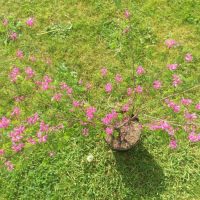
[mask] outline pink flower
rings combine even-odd
[[[44,77],[42,82],[37,82],[38,85],[41,85],[41,89],[43,90],[47,90],[51,87],[49,85],[52,81],[52,79],[48,76],[47,75],[45,76]]]
[[[175,46],[176,44],[177,46],[177,42],[175,40],[171,39],[167,39],[165,42],[166,46],[169,48],[171,48]]]
[[[66,90],[67,94],[70,95],[73,93],[73,89],[70,87],[69,86]]]
[[[17,81],[17,77],[18,77],[20,73],[20,69],[17,67],[15,67],[11,70],[10,74],[10,78],[12,82],[16,82]]]
[[[176,111],[176,113],[180,111],[180,106],[174,103],[174,102],[167,99],[164,101],[167,103],[168,107],[172,108],[175,113]]]
[[[130,108],[128,103],[122,106],[122,111],[124,112],[128,112]]]
[[[56,93],[52,98],[53,101],[57,101],[57,102],[61,101],[62,95],[61,93]]]
[[[21,112],[20,108],[16,107],[15,107],[12,112],[11,115],[12,116],[19,116]]]
[[[25,70],[25,72],[27,76],[27,78],[31,79],[31,77],[32,79],[35,74],[34,70],[30,67],[26,67]]]
[[[16,55],[19,59],[23,59],[24,55],[23,56],[23,51],[19,50],[17,50]]]
[[[89,109],[88,107],[86,111],[86,115],[88,119],[88,120],[92,120],[94,117],[94,113],[96,112],[96,108],[94,107],[89,107]]]
[[[135,92],[140,93],[144,92],[143,91],[143,88],[139,85],[135,88]]]
[[[167,65],[168,69],[172,71],[177,69],[178,65],[179,64],[169,64]]]
[[[0,156],[4,155],[5,151],[4,149],[0,149]]]
[[[184,117],[185,115],[186,120],[192,121],[193,120],[197,119],[197,117],[196,113],[193,113],[185,112]]]
[[[12,150],[16,152],[17,152],[21,151],[24,147],[24,143],[20,143],[18,144],[14,143],[12,146]]]
[[[23,126],[19,126],[15,128],[14,128],[12,132],[10,132],[9,136],[11,139],[13,143],[14,143],[21,142],[19,141],[23,138],[23,134],[25,130],[25,127]]]
[[[101,74],[102,76],[106,76],[108,71],[106,68],[102,68],[101,70]]]
[[[130,17],[130,12],[127,10],[125,10],[124,15],[126,19],[129,19]]]
[[[10,120],[5,117],[1,117],[3,118],[0,120],[0,128],[7,128],[10,124]]]
[[[89,134],[89,129],[87,128],[83,128],[82,133],[84,136],[88,136]]]
[[[197,110],[200,110],[200,101],[195,107]]]
[[[189,141],[192,142],[198,142],[199,140],[198,136],[194,133],[196,132],[191,132],[188,137]]]
[[[119,74],[118,73],[115,77],[115,81],[118,83],[121,83],[123,80],[121,75]]]
[[[36,123],[39,119],[39,117],[38,113],[35,113],[33,116],[28,118],[27,120],[28,124],[32,125]]]
[[[192,54],[188,53],[185,55],[185,60],[186,62],[190,62],[194,59],[193,58]]]
[[[137,70],[136,68],[136,73],[139,75],[141,75],[145,73],[145,71],[143,67],[142,66],[138,66]]]
[[[161,83],[159,80],[155,80],[153,83],[153,88],[156,89],[160,89],[162,84]]]
[[[44,122],[43,120],[40,124],[40,132],[48,132],[49,128],[49,125],[44,123]]]
[[[3,25],[6,26],[8,25],[8,19],[3,19]]]
[[[37,138],[40,140],[37,142],[42,143],[46,143],[47,141],[48,135],[45,135]]]
[[[127,88],[127,95],[130,96],[131,96],[133,92],[132,88]]]
[[[173,108],[174,112],[177,112],[175,113],[180,112],[180,106],[178,105],[174,105]]]
[[[60,84],[60,88],[63,90],[65,90],[69,87],[68,86],[65,82],[61,82]]]
[[[149,125],[150,130],[163,130],[167,132],[170,136],[173,136],[175,134],[175,130],[174,129],[167,121],[161,120],[162,121],[157,121]]]
[[[112,112],[107,114],[102,120],[103,124],[107,125],[111,123],[112,121],[113,120],[117,118],[118,117],[118,113],[117,112],[113,110]]]
[[[24,100],[26,98],[23,96],[18,96],[14,98],[16,102],[20,102]]]
[[[26,22],[26,24],[30,27],[32,27],[33,26],[35,21],[34,18],[29,18]]]
[[[113,134],[113,128],[107,127],[105,130],[106,134],[111,135]]]
[[[10,162],[12,161],[6,161],[5,163],[5,167],[6,166],[8,171],[12,171],[14,169],[14,165]]]
[[[36,144],[36,141],[32,138],[31,137],[27,139],[27,142],[34,145]]]
[[[190,105],[192,102],[192,100],[190,99],[182,98],[181,103],[186,106]]]
[[[179,84],[183,83],[182,82],[179,76],[175,74],[173,76],[172,74],[173,80],[173,84],[176,88]]]
[[[10,36],[9,36],[12,41],[13,39],[13,41],[17,39],[17,37],[18,37],[16,32],[14,32],[10,33]]]
[[[77,101],[73,101],[73,106],[77,108],[78,107],[80,106],[80,103]]]
[[[91,83],[87,83],[86,86],[86,88],[88,91],[92,89],[92,84]]]
[[[108,94],[109,93],[112,91],[112,84],[111,83],[107,83],[105,86],[105,90]]]
[[[173,139],[173,140],[170,141],[169,147],[172,149],[176,149],[177,147],[177,141]]]

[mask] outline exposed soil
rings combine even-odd
[[[139,125],[138,119],[133,119],[135,120],[131,120],[127,123],[122,126],[118,129],[119,133],[120,133],[118,137],[114,137],[113,135],[107,135],[106,137],[106,141],[113,150],[121,151],[125,151],[130,149],[139,141],[141,132],[140,123]]]

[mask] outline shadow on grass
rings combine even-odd
[[[151,198],[156,197],[158,198],[165,188],[164,185],[164,174],[161,167],[160,167],[149,152],[145,149],[141,143],[139,143],[135,148],[126,152],[114,152],[114,153],[116,160],[116,166],[118,171],[122,176],[123,181],[127,189],[127,196],[126,200],[139,199],[147,198],[147,199]]]

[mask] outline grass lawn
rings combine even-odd
[[[94,89],[89,95],[89,102],[101,104],[102,89],[98,89],[105,84],[98,75],[102,66],[106,66],[112,75],[119,72],[125,77],[129,75],[131,71],[121,62],[120,57],[122,52],[128,67],[130,63],[130,55],[124,54],[121,39],[121,29],[126,27],[124,16],[124,11],[128,9],[135,21],[136,40],[140,41],[140,45],[134,50],[135,58],[134,62],[136,66],[141,65],[149,72],[154,73],[156,78],[160,76],[167,80],[165,74],[161,74],[162,69],[169,63],[180,62],[186,53],[191,52],[195,60],[189,64],[182,64],[179,71],[182,75],[183,83],[182,87],[176,91],[171,87],[165,90],[164,96],[179,92],[200,84],[200,0],[123,0],[121,4],[119,0],[114,1],[110,0],[36,0],[32,1],[26,0],[0,0],[1,15],[1,19],[8,18],[16,32],[29,17],[35,17],[35,28],[20,28],[19,39],[13,43],[8,40],[6,28],[0,24],[0,117],[6,114],[14,105],[12,98],[21,91],[25,94],[30,94],[28,86],[11,86],[7,75],[14,64],[21,68],[31,65],[37,73],[43,75],[44,71],[58,82],[66,81],[72,84],[80,77],[94,85]],[[87,138],[81,134],[81,127],[75,126],[71,128],[66,127],[63,131],[51,135],[47,143],[28,148],[12,159],[16,169],[9,173],[4,167],[0,169],[0,200],[18,199],[23,200],[77,200],[135,200],[144,199],[149,200],[153,199],[174,200],[200,200],[200,143],[193,144],[188,141],[186,133],[178,132],[178,147],[175,151],[168,148],[169,138],[164,132],[158,132],[143,131],[140,143],[133,149],[128,152],[113,152],[106,144],[101,135],[102,130],[92,130]],[[153,92],[143,103],[146,114],[156,117],[172,115],[177,120],[181,120],[168,109],[162,109]],[[50,115],[53,124],[58,121],[55,111],[59,115],[60,110],[66,110],[56,104],[49,107],[50,100],[45,100],[39,109],[44,118]],[[178,101],[182,97],[192,98],[196,104],[200,99],[199,87],[173,98]],[[24,102],[23,114],[30,109],[37,111],[38,102],[37,97]],[[35,63],[25,60],[20,60],[15,57],[17,49],[22,49],[26,56],[35,55],[37,59]],[[180,47],[171,51],[167,49],[164,43],[167,38],[172,38],[180,43]],[[92,162],[88,162],[86,157],[91,154],[95,157]],[[141,122],[146,122],[145,115],[139,115]],[[44,64],[49,58],[53,61],[50,65]],[[141,104],[140,99],[135,102],[137,107]],[[0,137],[0,149],[3,145],[3,141]],[[21,21],[18,25],[14,24],[15,20]],[[49,156],[49,152],[53,152],[54,156]]]

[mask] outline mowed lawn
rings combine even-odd
[[[45,72],[58,81],[70,81],[74,77],[82,78],[87,81],[93,83],[97,90],[90,94],[90,101],[96,103],[102,94],[98,88],[101,84],[99,74],[100,69],[105,65],[113,74],[120,72],[125,77],[130,71],[119,61],[119,54],[121,50],[119,26],[123,26],[124,12],[127,8],[136,21],[137,36],[141,43],[140,49],[135,48],[135,65],[141,65],[150,72],[159,73],[159,69],[164,68],[171,62],[178,61],[188,52],[192,53],[194,60],[193,64],[185,65],[179,71],[183,77],[183,85],[185,90],[194,86],[200,84],[200,0],[129,0],[115,1],[107,0],[9,0],[5,1],[0,0],[0,19],[8,18],[11,22],[17,20],[24,24],[28,17],[34,17],[36,21],[33,29],[24,29],[17,41],[12,43],[6,39],[5,28],[0,24],[0,115],[4,114],[13,105],[9,98],[10,93],[5,92],[8,82],[5,78],[13,65],[32,65],[27,61],[19,61],[15,55],[17,49],[22,49],[26,54],[35,55],[39,61],[34,64],[34,69],[39,73],[43,73],[44,67],[42,60],[50,58],[52,62]],[[175,151],[168,148],[169,138],[162,132],[143,131],[140,143],[135,148],[128,152],[115,152],[109,149],[101,135],[102,130],[93,130],[88,137],[84,137],[79,126],[71,128],[65,128],[62,132],[51,136],[49,142],[26,150],[12,159],[16,167],[11,173],[1,167],[0,176],[0,199],[5,200],[15,199],[26,200],[133,200],[145,199],[149,200],[153,199],[174,200],[200,200],[200,143],[192,144],[188,142],[186,133],[180,133],[178,147]],[[156,117],[171,115],[168,110],[159,107],[159,102],[152,101],[152,97],[149,97],[145,105],[146,113]],[[167,38],[173,38],[181,44],[181,55],[178,50],[168,51],[164,43]],[[200,100],[200,92],[197,88],[186,92],[183,96],[198,101]],[[92,162],[88,162],[86,157],[91,154],[95,157]],[[169,88],[164,95],[174,94],[174,90]],[[146,120],[143,115],[139,115],[141,122]],[[63,71],[63,67],[67,68],[68,72]],[[45,114],[45,107],[40,108]],[[48,155],[53,151],[53,156]]]

